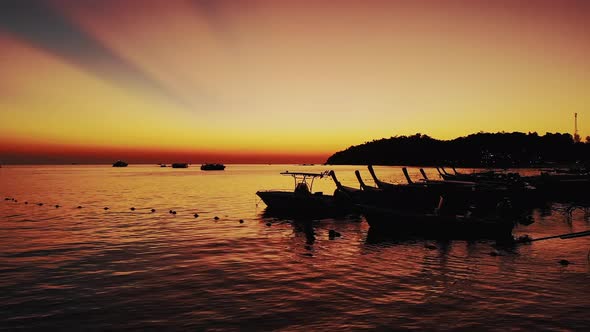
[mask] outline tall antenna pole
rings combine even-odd
[[[577,120],[577,113],[574,113],[574,120],[575,118],[574,127],[574,142],[580,142],[580,138],[578,133]]]

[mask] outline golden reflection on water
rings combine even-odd
[[[19,202],[0,200],[0,302],[9,304],[11,309],[0,314],[0,321],[9,321],[8,328],[52,328],[66,323],[82,328],[207,328],[255,327],[261,329],[408,328],[574,328],[588,325],[587,313],[580,309],[590,307],[588,250],[590,239],[550,240],[519,246],[497,246],[492,242],[405,240],[384,238],[372,233],[362,217],[300,221],[264,215],[264,205],[255,194],[256,190],[276,188],[292,189],[292,178],[278,175],[282,170],[316,172],[334,168],[343,185],[358,186],[353,171],[359,168],[366,183],[373,185],[370,176],[362,166],[229,165],[224,172],[202,172],[196,166],[185,169],[160,168],[155,165],[131,165],[126,168],[75,166],[8,166],[0,169],[0,198],[16,198]],[[570,218],[558,212],[534,211],[535,224],[515,228],[515,235],[527,234],[538,237],[590,229],[587,214],[577,209]],[[404,182],[400,167],[375,167],[378,177],[391,182]],[[330,179],[316,181],[314,190],[332,194],[335,188]],[[573,264],[564,267],[556,262],[568,258]],[[331,228],[343,235],[330,240]],[[418,169],[410,168],[411,177],[420,178]],[[430,178],[437,178],[436,170],[426,169]]]

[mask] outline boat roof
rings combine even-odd
[[[279,174],[284,175],[299,176],[312,177],[324,177],[329,175],[329,171],[327,171],[320,173],[299,172],[292,172],[286,171]]]

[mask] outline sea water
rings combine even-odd
[[[422,239],[404,240],[374,235],[361,215],[337,219],[295,220],[265,214],[265,206],[254,193],[258,190],[283,188],[293,190],[293,178],[279,175],[284,170],[314,172],[334,169],[343,185],[358,186],[353,171],[360,169],[367,184],[374,184],[364,166],[228,165],[225,171],[201,171],[197,164],[185,169],[162,168],[157,165],[131,165],[125,169],[104,165],[30,166],[4,166],[0,170],[0,329],[5,330],[146,330],[161,329],[184,330],[314,330],[435,329],[502,330],[509,329],[586,330],[590,329],[590,238],[554,239],[513,246],[499,246],[493,241],[434,241]],[[568,204],[555,204],[532,212],[534,224],[516,226],[514,236],[527,234],[535,238],[590,229],[588,212],[578,207],[568,214]],[[405,182],[400,167],[375,167],[377,173],[383,181]],[[330,179],[317,179],[313,189],[330,195],[336,187]],[[410,176],[419,179],[418,168],[410,168]],[[330,239],[329,230],[338,231],[343,236]],[[425,170],[431,178],[437,178],[436,169]],[[563,259],[572,262],[568,265],[558,264]]]

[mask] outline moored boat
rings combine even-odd
[[[174,163],[170,166],[173,168],[188,168],[188,163]]]
[[[441,214],[438,208],[429,213],[417,212],[412,210],[384,208],[368,205],[357,205],[370,226],[371,231],[399,236],[411,236],[435,239],[502,239],[511,238],[515,222],[510,218],[499,215],[475,216],[468,212],[461,214]]]
[[[312,192],[314,179],[320,179],[331,175],[328,171],[320,173],[294,172],[287,171],[280,173],[281,175],[292,176],[294,180],[295,187],[293,191],[279,190],[267,190],[257,191],[256,193],[267,206],[267,210],[289,214],[298,215],[318,216],[339,215],[350,213],[352,207],[350,204],[346,205],[340,203],[333,195],[326,195],[321,192]]]
[[[216,163],[207,163],[201,165],[201,170],[209,171],[216,170],[224,170],[226,166],[222,164]]]
[[[590,201],[587,195],[590,189],[590,175],[586,174],[564,174],[560,173],[554,174],[543,172],[540,175],[527,177],[526,180],[536,187],[542,196],[549,201],[554,201],[561,202],[565,201],[586,202]]]
[[[114,165],[111,166],[116,167],[127,167],[128,165],[129,164],[121,160],[119,160],[112,164]]]

